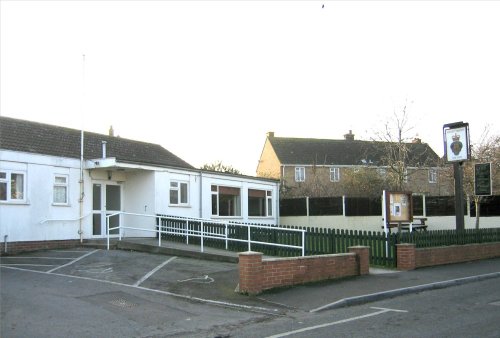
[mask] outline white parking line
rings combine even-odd
[[[43,267],[49,267],[54,266],[56,265],[40,264],[9,264],[3,264],[3,263],[0,265],[5,266],[26,266]]]
[[[275,335],[270,336],[266,338],[276,338],[283,337],[314,330],[321,328],[337,325],[366,318],[380,315],[389,312],[401,312],[405,313],[409,311],[401,310],[389,309],[385,308],[371,307],[373,309],[380,310],[375,312],[364,315],[349,318],[333,322],[321,324],[319,325],[307,327],[300,329],[292,331],[282,333]]]
[[[89,252],[86,254],[77,258],[72,260],[72,261],[68,263],[57,267],[46,272],[48,273],[52,273],[52,272],[64,267],[71,265],[80,260],[100,250],[98,249],[95,250],[90,252]]]
[[[176,258],[178,258],[175,256],[173,257],[172,257],[158,266],[154,269],[149,272],[133,285],[134,286],[138,286],[141,284],[156,272],[164,266],[169,263]]]
[[[3,259],[46,259],[63,260],[71,260],[75,258],[69,258],[53,257],[49,257],[31,256],[17,256],[13,257],[6,257]]]

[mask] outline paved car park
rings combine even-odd
[[[117,250],[108,251],[83,248],[68,250],[48,250],[1,257],[1,337],[66,337],[70,336],[87,337],[129,337],[179,335],[193,334],[203,329],[268,318],[279,313],[275,308],[264,307],[256,300],[234,292],[237,285],[237,265],[233,263],[215,262],[187,258]]]
[[[421,269],[405,272],[371,270],[370,275],[281,289],[254,296],[241,295],[235,291],[238,281],[238,264],[224,262],[134,251],[116,250],[109,251],[90,248],[77,248],[69,250],[47,250],[0,257],[0,296],[1,314],[0,337],[7,337],[98,337],[175,337],[196,336],[205,337],[204,331],[210,329],[210,337],[227,336],[229,332],[251,323],[272,320],[277,317],[293,317],[299,313],[311,313],[407,294],[500,277],[500,258],[489,260]]]

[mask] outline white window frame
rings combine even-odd
[[[330,170],[330,181],[333,182],[339,182],[340,180],[340,168],[338,167],[331,167]]]
[[[5,170],[1,169],[0,172],[5,174],[5,178],[0,178],[0,184],[5,184],[6,199],[0,201],[0,203],[26,203],[27,179],[26,172],[22,171],[9,170]],[[23,179],[22,186],[21,198],[12,198],[12,175],[22,175]]]
[[[212,184],[211,187],[211,205],[212,213],[211,211],[212,216],[219,217],[225,217],[232,218],[236,217],[241,218],[242,216],[242,191],[241,187],[238,187],[222,185]],[[234,215],[220,215],[221,204],[220,197],[220,188],[237,189],[239,190],[239,195],[233,195],[237,196],[233,202],[234,202],[233,206],[228,208],[233,209]],[[214,211],[214,199],[215,198],[216,207]]]
[[[272,204],[273,204],[272,194],[272,190],[257,189],[249,188],[248,191],[248,204],[250,204],[250,194],[250,190],[260,191],[264,193],[264,215],[250,215],[250,205],[248,207],[248,217],[272,217],[273,215],[273,208]]]
[[[295,182],[305,182],[305,167],[295,167]]]
[[[55,174],[54,176],[53,193],[53,197],[52,199],[53,205],[68,205],[69,203],[69,176],[64,174]],[[55,201],[56,195],[56,191],[55,193],[57,187],[61,187],[65,188],[65,201],[63,202],[57,202]],[[64,178],[65,182],[64,183],[60,182],[56,182],[58,178]]]
[[[433,184],[437,183],[438,177],[438,173],[437,169],[433,168],[430,168],[428,172],[428,181]]]
[[[170,180],[169,195],[169,205],[172,206],[188,206],[189,204],[189,182],[185,181],[173,180],[171,182]],[[177,201],[172,202],[172,198],[171,194],[174,190],[177,194]],[[182,186],[185,186],[185,202],[183,202],[183,191]]]

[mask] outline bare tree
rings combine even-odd
[[[240,175],[242,173],[240,171],[234,168],[230,165],[224,165],[221,161],[217,161],[211,164],[205,164],[199,169],[205,170],[221,172],[227,173],[236,174]]]

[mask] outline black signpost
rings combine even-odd
[[[474,175],[475,179],[474,183],[475,195],[478,196],[488,196],[492,194],[491,170],[491,163],[483,163],[479,164],[475,164],[475,168]]]
[[[444,155],[448,163],[453,163],[454,170],[455,188],[456,230],[465,230],[464,217],[464,204],[463,181],[463,162],[470,160],[469,123],[459,122],[454,123],[446,124],[443,127]]]

